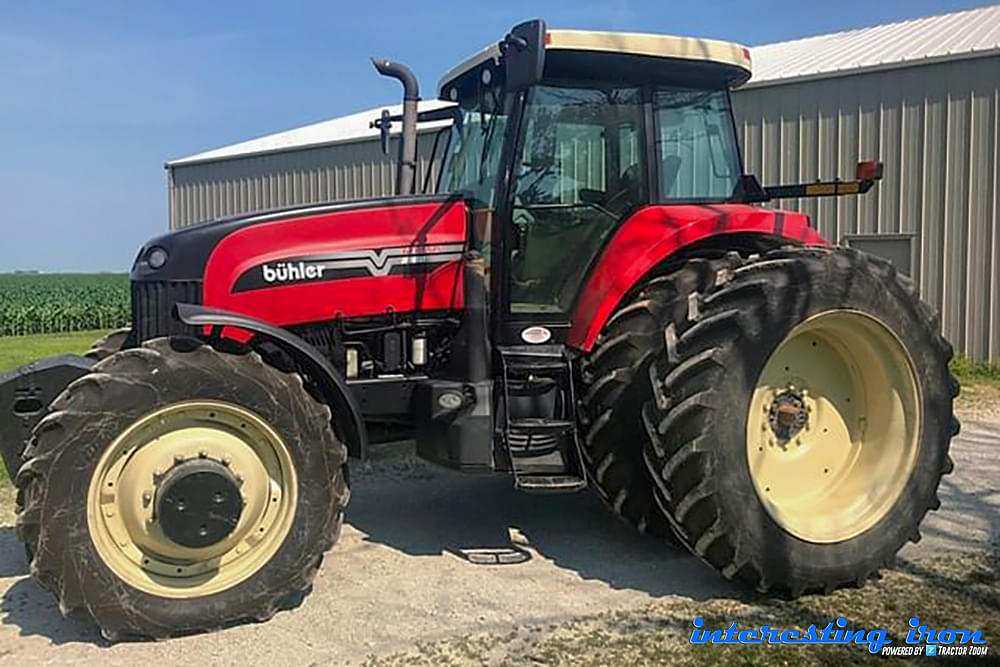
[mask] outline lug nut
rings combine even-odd
[[[144,491],[142,495],[142,499],[144,507],[149,505],[152,499],[152,493],[149,491]]]
[[[184,459],[183,455],[178,454],[174,456],[174,463],[177,464],[183,463]]]
[[[222,465],[228,467],[230,464],[231,460],[229,456],[223,456],[221,460]]]
[[[198,453],[199,458],[203,459],[207,458],[207,452],[204,450],[200,450]]]

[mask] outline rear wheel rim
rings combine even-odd
[[[922,415],[919,389],[912,361],[901,341],[884,323],[861,311],[838,309],[816,314],[798,325],[784,338],[766,362],[752,395],[746,422],[746,454],[751,479],[764,508],[782,529],[802,540],[817,543],[837,543],[856,537],[879,522],[898,501],[916,466]]]
[[[87,510],[89,532],[99,557],[122,581],[144,592],[168,598],[194,598],[217,593],[237,585],[261,569],[276,554],[290,530],[297,504],[297,477],[291,452],[277,432],[261,416],[240,406],[220,401],[186,401],[163,407],[140,418],[117,437],[100,458],[90,481]],[[177,466],[201,460],[224,470],[237,482],[243,505],[230,534],[209,546],[187,547],[168,538],[156,515],[159,486]]]

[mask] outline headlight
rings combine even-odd
[[[166,250],[160,247],[154,247],[146,254],[146,263],[153,269],[160,269],[165,265],[168,259],[168,254]]]

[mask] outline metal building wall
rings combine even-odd
[[[879,159],[885,163],[884,180],[865,196],[822,199],[783,200],[779,205],[811,214],[825,237],[837,241],[852,233],[917,233],[918,250],[913,274],[923,297],[940,312],[944,333],[957,350],[975,359],[1000,360],[1000,203],[998,197],[1000,142],[1000,57],[993,56],[764,87],[752,87],[733,93],[747,170],[767,185],[851,176],[858,159]]]
[[[169,225],[173,229],[223,217],[301,204],[375,197],[393,194],[398,138],[391,139],[389,156],[382,154],[379,139],[373,139],[168,167]],[[432,169],[430,189],[434,189],[440,160],[429,165],[436,132],[427,132],[419,134],[417,190],[422,189],[428,167]],[[441,136],[438,154],[443,152],[447,136]]]

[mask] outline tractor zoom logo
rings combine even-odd
[[[237,280],[232,291],[236,293],[304,283],[330,281],[347,278],[368,277],[382,277],[392,275],[426,273],[442,264],[462,259],[464,244],[453,244],[410,246],[348,251],[328,255],[284,258],[259,264],[244,272]]]

